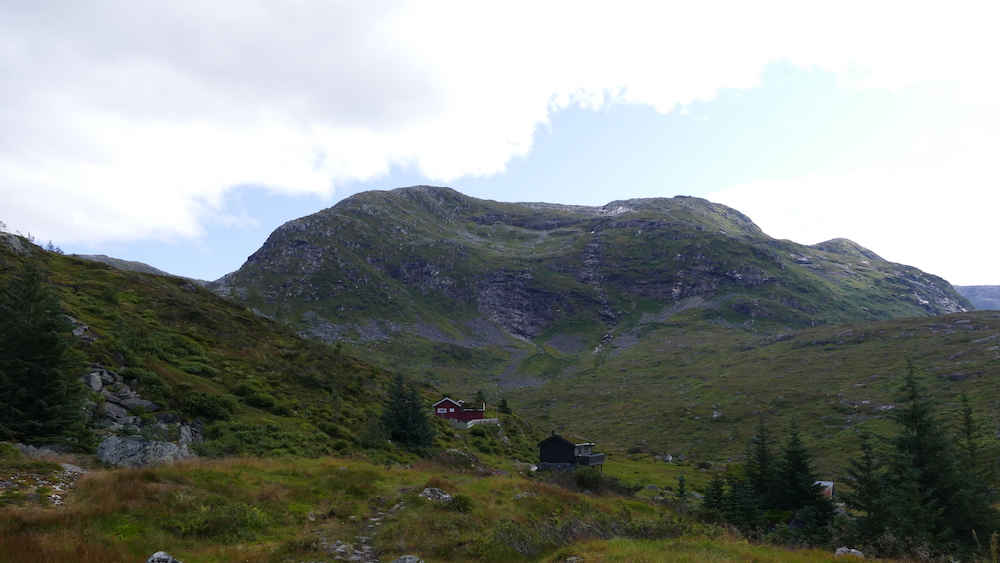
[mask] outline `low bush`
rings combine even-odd
[[[217,395],[200,392],[191,392],[182,400],[181,409],[193,417],[201,417],[210,421],[229,420],[239,407],[237,398],[232,395]]]
[[[218,374],[219,370],[202,362],[194,361],[190,361],[182,363],[178,366],[181,370],[191,374],[211,377]]]
[[[260,509],[242,502],[226,503],[214,505],[202,505],[195,510],[179,513],[165,523],[165,528],[180,535],[214,539],[232,542],[251,540],[268,525],[267,515]]]
[[[561,471],[552,471],[540,473],[543,479],[552,484],[565,488],[598,494],[607,493],[624,496],[632,496],[642,488],[640,485],[631,485],[615,477],[606,475],[591,467],[580,467],[571,472]]]
[[[12,444],[4,442],[0,442],[0,460],[15,460],[22,459],[24,456],[20,450]]]
[[[452,496],[452,500],[443,506],[448,510],[459,512],[468,513],[472,511],[474,507],[474,499],[468,495],[462,494],[457,494]]]

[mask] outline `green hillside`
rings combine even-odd
[[[81,357],[81,375],[88,372],[85,364],[98,364],[122,374],[131,387],[162,408],[156,413],[139,410],[132,413],[154,423],[154,414],[166,412],[191,421],[202,420],[207,441],[202,445],[206,453],[302,454],[311,455],[356,449],[380,413],[387,373],[377,366],[352,357],[340,347],[331,347],[301,338],[277,322],[253,314],[242,305],[223,299],[185,279],[119,270],[104,264],[48,252],[6,233],[0,241],[0,288],[19,281],[28,267],[39,268],[65,313],[78,321],[74,348]],[[92,409],[100,410],[103,400],[96,395],[88,397]]]
[[[996,392],[1000,374],[1000,314],[994,311],[975,312],[857,323],[762,336],[700,320],[697,314],[679,315],[650,327],[632,346],[594,355],[571,371],[555,372],[539,379],[535,385],[506,391],[509,401],[528,419],[544,429],[573,429],[612,448],[723,461],[740,460],[761,416],[770,426],[782,430],[795,421],[803,431],[803,437],[820,455],[821,466],[839,478],[857,446],[857,430],[866,428],[878,433],[886,423],[886,416],[898,404],[900,380],[910,360],[946,412],[956,412],[958,395],[965,393],[992,429],[999,414]]]
[[[572,429],[617,448],[636,448],[722,460],[740,453],[753,412],[761,411],[782,426],[795,418],[809,433],[807,440],[830,445],[831,460],[853,440],[851,427],[893,401],[890,382],[910,358],[934,377],[964,345],[945,334],[896,327],[941,323],[934,315],[962,314],[978,337],[991,324],[944,280],[912,267],[889,262],[848,239],[836,239],[811,246],[770,238],[741,212],[699,198],[618,200],[601,207],[506,203],[471,198],[448,188],[417,187],[357,194],[321,212],[285,224],[239,269],[210,287],[323,342],[345,342],[388,368],[463,396],[484,389],[493,398],[510,397],[529,421],[543,428]],[[951,386],[984,391],[989,384],[962,381]]]

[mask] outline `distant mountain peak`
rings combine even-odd
[[[836,253],[868,260],[881,261],[886,260],[872,251],[846,238],[835,238],[830,240],[812,245],[810,247],[823,251]]]

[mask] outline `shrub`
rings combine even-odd
[[[605,492],[623,496],[632,496],[643,487],[636,485],[630,485],[615,477],[606,475],[591,467],[581,467],[569,473],[561,471],[548,472],[546,480],[557,486],[594,493],[601,493]]]
[[[268,521],[267,515],[256,507],[239,502],[216,505],[203,505],[175,516],[167,521],[165,528],[179,535],[219,539],[230,541],[252,540],[264,529]]]
[[[250,406],[268,410],[272,409],[276,406],[277,401],[271,394],[257,392],[252,394],[244,395],[242,399],[244,403]]]
[[[468,513],[472,511],[474,507],[474,499],[468,495],[462,494],[455,494],[450,502],[445,505],[446,509],[457,512]]]
[[[11,444],[4,442],[0,442],[0,460],[14,460],[23,459],[24,455],[18,448]]]
[[[211,376],[219,374],[219,370],[202,362],[194,361],[189,361],[178,366],[181,370],[191,374],[205,376]]]
[[[231,395],[215,395],[202,392],[191,392],[182,400],[182,410],[195,417],[202,417],[209,421],[222,420],[228,420],[235,413],[238,408],[238,402],[235,396]]]
[[[162,400],[168,398],[172,392],[172,387],[159,375],[147,369],[132,367],[128,367],[121,370],[120,373],[124,379],[136,379],[146,392],[148,397]]]

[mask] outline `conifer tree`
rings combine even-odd
[[[702,511],[710,518],[719,518],[723,516],[726,502],[725,480],[721,474],[715,473],[705,488],[704,497],[701,506]]]
[[[912,545],[927,544],[948,550],[975,546],[974,530],[981,537],[988,537],[998,526],[997,513],[990,505],[985,484],[974,473],[959,466],[952,439],[934,414],[933,407],[917,377],[913,365],[908,363],[899,408],[895,409],[893,418],[900,428],[899,433],[888,441],[892,451],[889,460],[885,491],[882,500],[886,508],[888,532]]]
[[[771,448],[774,444],[762,416],[759,421],[756,435],[752,438],[749,450],[747,454],[746,481],[753,494],[761,505],[766,508],[771,508],[773,503],[773,490],[775,482],[775,474],[776,466],[773,452]]]
[[[84,425],[82,376],[85,368],[83,356],[71,348],[70,327],[40,268],[31,264],[19,268],[10,282],[0,289],[0,439],[14,439],[31,443],[69,443],[84,447],[83,441],[88,437]]]
[[[417,389],[400,374],[396,374],[388,393],[388,402],[383,411],[382,424],[389,439],[412,451],[420,451],[426,449],[433,445],[434,431],[428,416],[428,410],[424,405]]]
[[[825,524],[833,514],[833,503],[822,495],[823,487],[817,483],[818,475],[813,464],[812,457],[801,441],[796,424],[792,424],[775,471],[776,480],[772,494],[772,506],[777,509],[795,512],[806,507],[814,507],[817,511],[816,517]]]
[[[846,506],[856,512],[856,518],[851,521],[852,530],[856,537],[865,544],[869,544],[887,528],[887,517],[884,496],[887,484],[881,461],[876,457],[873,439],[870,433],[861,431],[860,457],[850,462],[848,474],[853,482],[853,491],[843,494]]]
[[[745,481],[734,480],[729,482],[729,490],[724,500],[723,512],[725,520],[739,529],[745,534],[752,536],[759,535],[765,527],[765,522],[760,504],[751,486]]]
[[[511,414],[512,411],[507,402],[506,398],[501,398],[498,403],[497,407],[498,413],[505,414]]]
[[[823,486],[817,483],[818,477],[810,454],[801,441],[797,427],[793,422],[789,430],[789,434],[776,465],[774,486],[772,491],[770,508],[794,513],[800,527],[797,534],[800,540],[813,545],[820,545],[829,540],[828,525],[833,517],[834,509],[833,501],[823,496]]]

